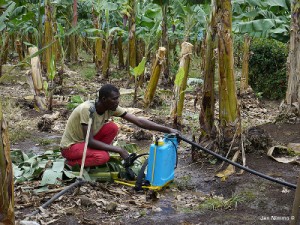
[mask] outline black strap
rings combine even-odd
[[[137,177],[135,187],[134,189],[137,191],[143,190],[142,189],[142,187],[145,175],[145,170],[148,164],[148,160],[147,158],[144,162],[144,163],[139,172]]]

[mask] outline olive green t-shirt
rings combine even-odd
[[[94,107],[95,101],[86,101],[75,108],[71,114],[67,122],[66,127],[61,140],[60,147],[62,148],[66,148],[70,146],[75,143],[83,142],[85,138],[83,133],[82,124],[88,124],[89,120],[90,110],[89,112],[90,107]],[[93,113],[93,121],[91,129],[95,136],[101,128],[108,120],[111,116],[115,116],[119,117],[126,114],[126,110],[123,108],[118,106],[116,110],[114,111],[109,110],[104,112],[104,114],[100,115],[96,112]]]

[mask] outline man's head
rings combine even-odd
[[[99,98],[98,100],[106,109],[111,110],[116,110],[117,106],[118,108],[120,94],[118,88],[113,85],[109,84],[104,84],[99,90]]]

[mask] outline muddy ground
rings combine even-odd
[[[220,179],[215,176],[221,162],[215,161],[213,157],[204,154],[200,161],[194,163],[191,158],[191,146],[181,143],[178,151],[179,159],[174,181],[170,186],[158,193],[147,192],[137,193],[128,187],[112,183],[86,183],[79,190],[70,192],[64,195],[51,205],[42,213],[32,217],[26,216],[64,187],[53,187],[53,193],[35,195],[25,187],[38,187],[39,181],[33,181],[16,185],[15,210],[17,223],[23,220],[35,221],[41,224],[135,224],[139,225],[144,224],[242,224],[289,224],[290,220],[295,190],[253,175],[247,172],[239,174],[240,170],[225,179]],[[66,105],[58,101],[52,112],[38,112],[32,107],[32,103],[27,96],[31,94],[24,75],[21,73],[15,78],[1,83],[0,91],[4,105],[4,114],[9,123],[11,135],[16,140],[11,145],[11,150],[20,149],[25,152],[33,152],[40,154],[49,149],[57,149],[67,116],[70,112],[66,111]],[[270,138],[269,146],[259,145],[246,153],[246,166],[265,174],[290,183],[296,184],[300,168],[298,164],[287,164],[279,163],[267,156],[267,147],[279,144],[300,143],[300,123],[273,123],[278,112],[279,102],[259,101],[252,96],[245,100],[242,108],[243,128],[247,130],[252,127],[261,131]],[[100,82],[97,77],[92,80],[85,80],[75,73],[68,80],[62,95],[95,93],[98,88]],[[194,93],[188,93],[186,101],[185,124],[183,134],[191,139],[191,134],[198,122],[197,118],[199,106],[194,111]],[[133,133],[139,129],[128,124],[123,124],[118,139],[136,143],[143,151],[147,151],[151,142],[149,139],[140,141],[133,138]],[[147,111],[141,111],[136,114],[163,123],[170,125],[170,120],[164,110],[168,109],[169,104],[164,104]],[[37,125],[45,113],[53,114],[59,111],[59,115],[47,132],[39,130]],[[128,95],[124,95],[121,100],[125,102],[122,106],[131,107]],[[15,138],[15,133],[21,134],[17,127],[28,133],[22,137]],[[40,144],[46,139],[52,140],[46,145]],[[88,87],[83,92],[81,87]],[[167,103],[168,98],[162,99]]]

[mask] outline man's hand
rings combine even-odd
[[[126,160],[125,159],[129,157],[129,153],[125,150],[121,148],[120,149],[118,152],[122,158],[122,159]]]
[[[176,129],[169,128],[169,134],[175,134],[176,136],[181,135],[180,131]]]

